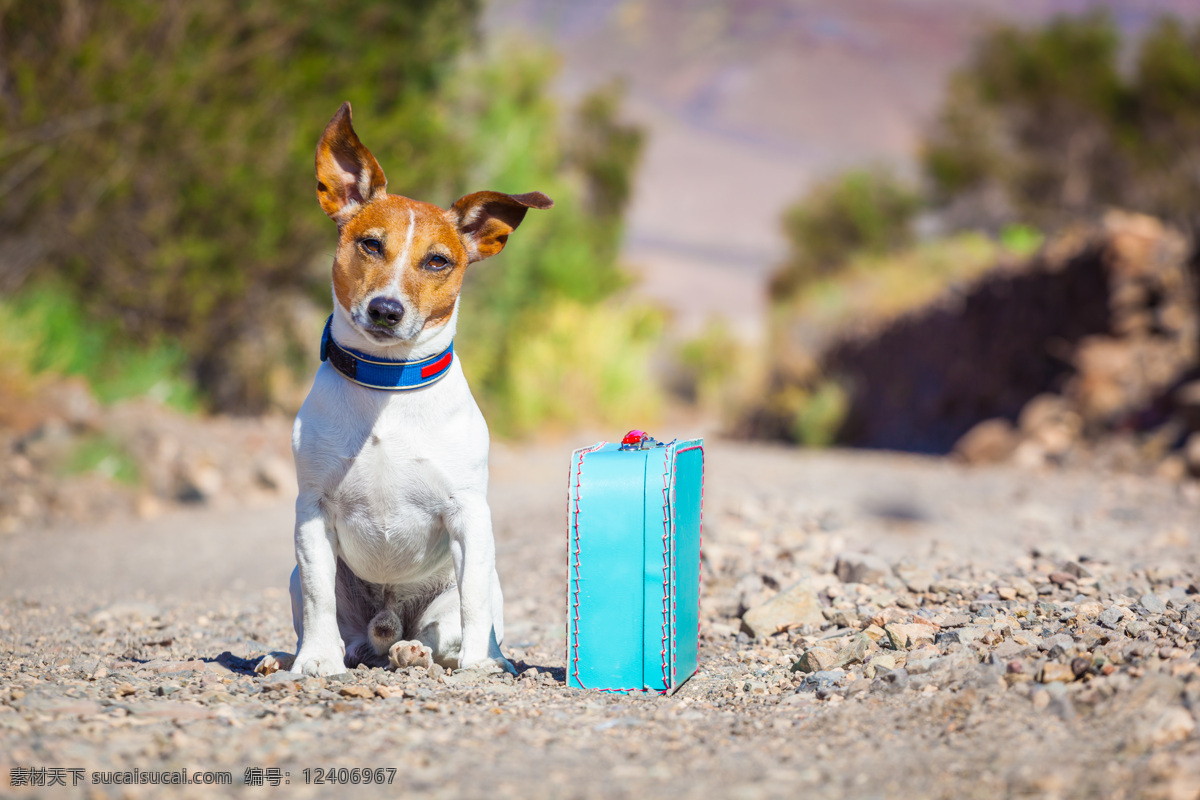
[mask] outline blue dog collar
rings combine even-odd
[[[408,391],[433,384],[446,375],[453,361],[453,343],[441,353],[427,358],[413,361],[399,361],[381,360],[339,345],[331,335],[332,314],[327,321],[322,335],[320,356],[322,362],[328,361],[349,380],[364,387],[388,391]]]

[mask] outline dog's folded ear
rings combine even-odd
[[[327,126],[317,146],[316,157],[317,196],[322,209],[340,226],[351,218],[377,195],[386,191],[386,176],[374,156],[360,141],[353,128],[350,102],[344,102]]]
[[[508,237],[520,224],[529,208],[547,209],[553,206],[553,201],[540,191],[514,195],[491,191],[481,191],[464,196],[454,203],[448,213],[452,223],[456,226],[467,250],[469,261],[474,262],[487,258],[500,252],[506,244]]]

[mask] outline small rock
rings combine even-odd
[[[869,637],[873,641],[877,643],[886,637],[886,632],[882,627],[872,624],[863,630],[863,634]]]
[[[790,668],[794,672],[812,673],[833,668],[838,659],[838,655],[830,648],[818,646],[808,649],[794,665]]]
[[[1152,593],[1146,593],[1141,596],[1139,603],[1143,609],[1152,614],[1162,615],[1167,609],[1165,604],[1159,597]]]
[[[895,623],[886,625],[885,630],[894,649],[903,650],[923,644],[933,644],[936,633],[936,629],[927,625],[915,623]]]
[[[856,627],[859,620],[858,614],[852,609],[841,609],[823,608],[823,614],[825,619],[840,628]]]
[[[374,694],[382,699],[387,699],[398,694],[398,691],[386,685],[381,684],[374,686]]]
[[[856,635],[838,652],[834,667],[843,667],[863,661],[870,650],[875,648],[874,642],[864,634],[860,633]]]
[[[900,668],[883,673],[880,677],[885,685],[897,691],[902,690],[908,686],[909,680],[909,676],[906,669]]]
[[[1043,651],[1054,653],[1057,647],[1057,652],[1061,653],[1066,652],[1075,646],[1075,640],[1069,635],[1064,633],[1060,633],[1044,638],[1039,645],[1039,649]]]
[[[973,427],[956,442],[953,453],[959,458],[969,464],[984,464],[997,463],[1008,459],[1015,451],[1020,440],[1012,424],[1008,420],[997,418],[983,421]]]
[[[1102,625],[1111,629],[1115,629],[1120,621],[1124,619],[1126,611],[1118,606],[1110,606],[1099,615],[1098,620]]]
[[[1091,573],[1085,568],[1077,562],[1072,560],[1064,563],[1062,571],[1078,579],[1087,578],[1092,577]]]
[[[927,570],[910,564],[901,564],[895,568],[894,573],[905,585],[908,590],[917,594],[928,592],[932,585],[933,577]]]
[[[886,561],[877,556],[858,553],[844,553],[839,555],[835,564],[834,572],[843,583],[861,583],[880,584],[893,573]]]
[[[1016,591],[1013,587],[1007,586],[999,586],[995,588],[997,594],[1002,600],[1009,601],[1015,600],[1017,595]]]
[[[267,679],[262,681],[262,691],[265,693],[278,693],[293,694],[299,692],[299,685],[296,681],[292,679],[296,675],[293,673],[287,673],[277,672]]]
[[[339,688],[339,694],[344,697],[349,698],[371,699],[376,694],[373,690],[365,686],[359,685],[346,685]]]
[[[897,607],[885,607],[870,618],[871,623],[876,626],[885,627],[891,623],[902,622],[909,619],[911,615]]]
[[[880,654],[872,657],[870,663],[874,667],[878,669],[893,670],[896,668],[896,661],[895,657],[887,654]]]
[[[742,617],[742,627],[751,636],[758,638],[766,637],[797,627],[808,625],[818,629],[825,622],[820,602],[810,581],[801,581],[776,595],[765,603],[747,611]]]
[[[1041,683],[1064,682],[1070,682],[1076,679],[1076,675],[1069,666],[1055,662],[1047,662],[1043,667],[1038,678]]]

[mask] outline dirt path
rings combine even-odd
[[[519,680],[365,670],[326,680],[252,674],[261,655],[293,646],[285,585],[292,564],[290,503],[234,513],[201,511],[87,530],[17,532],[0,543],[0,782],[53,780],[38,768],[62,768],[68,788],[14,788],[44,796],[224,796],[212,787],[86,786],[102,769],[229,771],[238,796],[320,796],[345,793],[305,768],[395,768],[392,790],[436,796],[588,797],[707,796],[753,797],[1196,796],[1200,789],[1200,749],[1193,713],[1200,697],[1197,669],[1200,490],[1126,476],[961,468],[944,461],[866,453],[813,453],[712,442],[708,451],[701,670],[671,698],[610,696],[568,690],[562,685],[566,446],[495,447],[492,500],[509,630],[506,648],[523,673]],[[738,632],[739,612],[802,580],[824,610],[821,622],[756,641]],[[826,662],[857,648],[860,657],[840,666]],[[882,560],[844,558],[834,574],[839,553],[867,553]],[[807,672],[789,669],[804,653]]]

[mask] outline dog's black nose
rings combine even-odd
[[[404,312],[404,307],[398,300],[382,297],[376,297],[368,304],[368,314],[373,324],[385,327],[395,327],[402,319]]]

